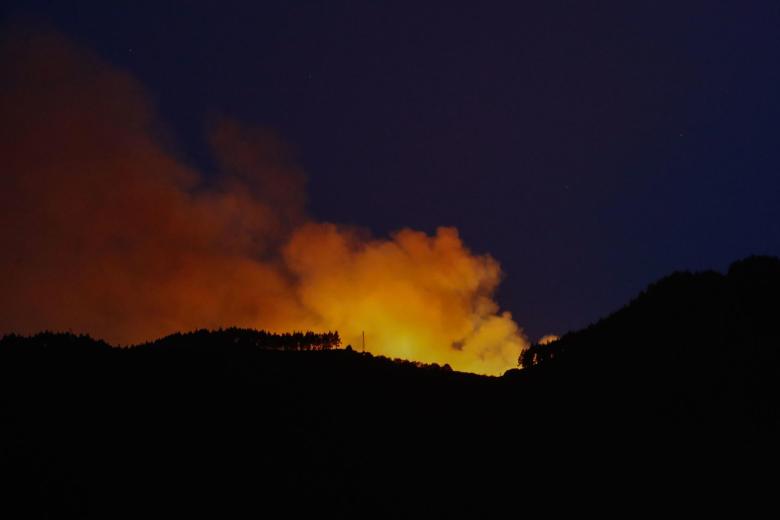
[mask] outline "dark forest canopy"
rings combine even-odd
[[[90,352],[119,350],[124,352],[143,353],[158,351],[211,354],[216,355],[225,350],[248,350],[296,352],[317,351],[326,351],[343,346],[338,331],[331,331],[320,333],[309,331],[301,331],[278,333],[246,328],[231,327],[213,330],[201,329],[184,333],[175,333],[156,340],[137,345],[122,347],[113,346],[102,340],[94,339],[88,335],[48,331],[29,336],[10,334],[0,337],[0,355],[28,354],[41,354],[61,356],[77,355]],[[363,358],[370,358],[379,363],[389,363],[406,367],[452,371],[449,364],[428,363],[361,352]],[[354,352],[352,346],[348,345],[344,348],[350,352]]]
[[[272,333],[262,330],[232,327],[210,331],[203,329],[184,334],[176,333],[140,346],[141,348],[158,347],[166,348],[185,347],[203,343],[207,341],[213,344],[232,344],[238,346],[248,346],[266,349],[293,351],[320,350],[328,350],[341,346],[341,341],[338,331],[332,332],[316,333],[311,331],[299,332]]]
[[[185,333],[175,333],[153,341],[134,346],[123,347],[127,349],[137,349],[160,348],[166,349],[185,348],[194,348],[205,343],[227,346],[248,347],[272,350],[296,351],[327,350],[341,346],[341,340],[338,332],[315,333],[311,331],[301,332],[270,333],[264,330],[232,327],[226,329],[208,330],[202,329]],[[94,348],[98,349],[111,347],[106,341],[93,339],[88,335],[68,333],[43,332],[29,337],[10,334],[0,339],[0,345],[6,348],[41,348],[54,347],[74,349]]]

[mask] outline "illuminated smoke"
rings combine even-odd
[[[345,343],[360,345],[361,330],[366,332],[367,349],[376,354],[449,364],[456,369],[495,374],[513,366],[527,342],[509,314],[500,312],[492,297],[501,277],[500,266],[489,256],[470,253],[453,228],[442,227],[432,236],[406,228],[385,239],[373,239],[344,226],[313,222],[305,215],[305,178],[284,145],[266,130],[247,130],[231,120],[218,121],[209,132],[217,170],[206,176],[178,158],[163,138],[166,134],[140,85],[125,72],[112,67],[55,33],[6,29],[0,49],[0,153],[4,162],[0,176],[0,238],[4,247],[0,260],[0,332],[30,333],[44,329],[84,332],[121,344],[144,341],[179,330],[236,325],[280,331],[303,328],[340,330]]]
[[[560,337],[556,335],[550,334],[544,336],[538,340],[538,344],[541,345],[547,345],[560,339]]]
[[[360,331],[365,329],[369,348],[372,352],[430,362],[448,363],[459,369],[491,373],[498,373],[515,365],[520,349],[526,345],[517,326],[508,313],[498,314],[498,308],[491,296],[499,281],[500,271],[498,264],[489,256],[475,256],[465,248],[454,228],[439,228],[434,236],[407,229],[399,231],[388,240],[364,240],[331,224],[308,224],[295,232],[284,252],[285,261],[298,278],[297,294],[303,306],[317,317],[316,323],[343,331],[345,341],[358,345]]]

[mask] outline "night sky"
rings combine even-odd
[[[780,2],[725,2],[444,2],[440,4],[411,2],[5,2],[3,21],[24,19],[45,23],[137,77],[151,95],[182,157],[205,171],[211,169],[203,135],[210,119],[223,114],[252,125],[270,128],[291,145],[308,178],[309,210],[316,219],[362,226],[380,236],[404,226],[431,232],[441,225],[455,226],[472,251],[494,255],[506,273],[497,298],[532,338],[582,327],[623,305],[650,282],[677,269],[724,269],[732,261],[751,254],[780,254]]]

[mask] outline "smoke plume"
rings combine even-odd
[[[167,143],[166,134],[141,86],[130,76],[53,32],[7,30],[0,45],[0,207],[0,285],[0,332],[32,333],[44,329],[81,331],[121,345],[143,341],[180,330],[237,325],[279,331],[296,329],[339,330],[345,343],[359,347],[362,330],[370,352],[428,362],[448,363],[456,369],[495,374],[513,366],[527,342],[509,313],[501,313],[492,296],[502,276],[498,263],[489,256],[470,253],[453,228],[439,228],[434,236],[405,228],[384,239],[370,238],[352,228],[312,221],[305,213],[305,178],[287,148],[270,131],[246,129],[232,120],[217,121],[209,132],[217,172],[200,172],[179,158]]]

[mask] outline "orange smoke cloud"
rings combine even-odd
[[[305,179],[286,147],[267,131],[249,131],[230,121],[221,121],[212,128],[210,141],[219,170],[206,177],[183,161],[165,144],[164,132],[140,85],[131,77],[54,33],[7,31],[0,46],[0,153],[4,161],[0,178],[0,237],[4,251],[0,258],[0,333],[71,329],[125,344],[143,341],[179,330],[236,325],[277,331],[306,328],[339,330],[345,342],[358,346],[361,330],[366,332],[367,350],[389,356],[449,364],[456,369],[495,374],[513,366],[527,342],[509,313],[501,313],[492,297],[501,277],[500,266],[490,256],[471,254],[453,228],[441,228],[432,236],[405,228],[386,239],[370,239],[351,229],[309,220],[305,213]]]
[[[508,313],[498,314],[498,307],[490,297],[500,280],[500,267],[490,256],[473,256],[464,246],[454,228],[439,228],[434,236],[407,229],[397,232],[388,240],[363,240],[330,224],[309,224],[297,230],[284,250],[284,259],[299,281],[297,293],[302,305],[316,316],[316,323],[342,331],[345,341],[359,344],[360,330],[366,330],[369,350],[377,353],[429,362],[448,362],[458,369],[490,373],[499,373],[515,365],[517,356],[525,343],[516,324]]]

